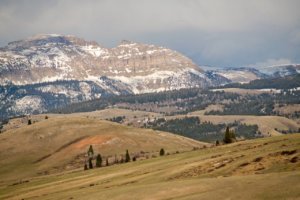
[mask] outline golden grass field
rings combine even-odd
[[[239,142],[233,144],[214,147],[143,160],[85,171],[81,169],[34,177],[27,177],[27,179],[6,181],[0,180],[0,199],[107,199],[120,199],[124,200],[157,199],[189,199],[193,200],[206,199],[300,199],[300,134],[290,134],[292,135],[277,136]],[[1,176],[6,173],[2,171]]]
[[[215,124],[222,123],[230,123],[236,121],[248,124],[257,124],[261,132],[266,136],[270,135],[274,137],[237,142],[233,144],[214,147],[212,145],[164,132],[137,128],[144,119],[165,117],[157,113],[114,108],[85,113],[63,114],[47,114],[49,119],[45,119],[45,114],[31,116],[32,125],[27,125],[28,117],[11,119],[4,129],[4,133],[0,134],[0,199],[138,199],[283,199],[300,199],[300,134],[282,135],[274,129],[282,130],[295,129],[300,127],[296,121],[283,117],[274,116],[214,115],[204,115],[205,111],[212,109],[223,109],[218,105],[211,105],[206,109],[182,115],[166,117],[168,119],[190,116],[199,117],[201,121],[209,121]],[[98,169],[83,171],[83,165],[86,159],[86,153],[89,145],[93,145],[95,153],[100,153],[105,160],[107,156],[111,165],[116,157],[119,158],[125,154],[127,148],[132,156],[140,156],[138,161],[125,164],[116,164]],[[118,116],[127,116],[122,125],[104,120]],[[158,151],[163,147],[169,155],[158,157]]]
[[[56,117],[52,116],[48,119],[29,125],[25,125],[19,128],[10,129],[0,135],[0,169],[1,181],[27,177],[73,169],[78,167],[83,168],[86,153],[90,145],[93,145],[95,153],[101,153],[102,156],[107,157],[111,161],[116,157],[119,159],[125,152],[127,148],[132,155],[138,154],[142,151],[149,156],[156,155],[161,148],[165,148],[168,152],[185,151],[195,148],[200,148],[207,144],[190,139],[164,132],[149,130],[151,129],[143,129],[126,126],[102,120],[76,116],[62,116]]]

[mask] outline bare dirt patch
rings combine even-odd
[[[92,136],[79,141],[79,142],[76,143],[72,145],[72,148],[82,149],[85,148],[90,145],[100,145],[112,139],[113,137],[105,135],[95,135],[97,136]]]

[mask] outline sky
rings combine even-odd
[[[300,63],[300,0],[59,0],[0,0],[0,46],[4,46],[9,42],[26,38],[37,34],[50,33],[74,35],[87,40],[96,41],[103,47],[114,47],[123,39],[139,42],[164,46],[180,52],[189,57],[199,65],[208,67],[255,67],[280,64]]]

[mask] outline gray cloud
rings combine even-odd
[[[111,47],[115,45],[122,39],[128,39],[141,42],[158,44],[172,48],[189,56],[200,65],[229,66],[233,67],[244,66],[257,63],[264,63],[270,60],[288,60],[292,62],[300,62],[300,13],[298,9],[300,5],[300,1],[296,0],[228,0],[224,1],[214,0],[115,0],[68,0],[62,1],[54,0],[50,1],[44,0],[10,0],[0,2],[0,45],[3,46],[8,42],[24,38],[40,33],[48,33],[71,34],[90,40],[94,40],[104,46]]]

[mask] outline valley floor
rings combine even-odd
[[[123,199],[215,199],[300,199],[300,134],[293,134],[239,142],[228,145],[202,149],[178,154],[168,155],[161,157],[85,171],[80,170],[64,173],[37,177],[25,180],[21,183],[17,182],[0,182],[0,199]]]

